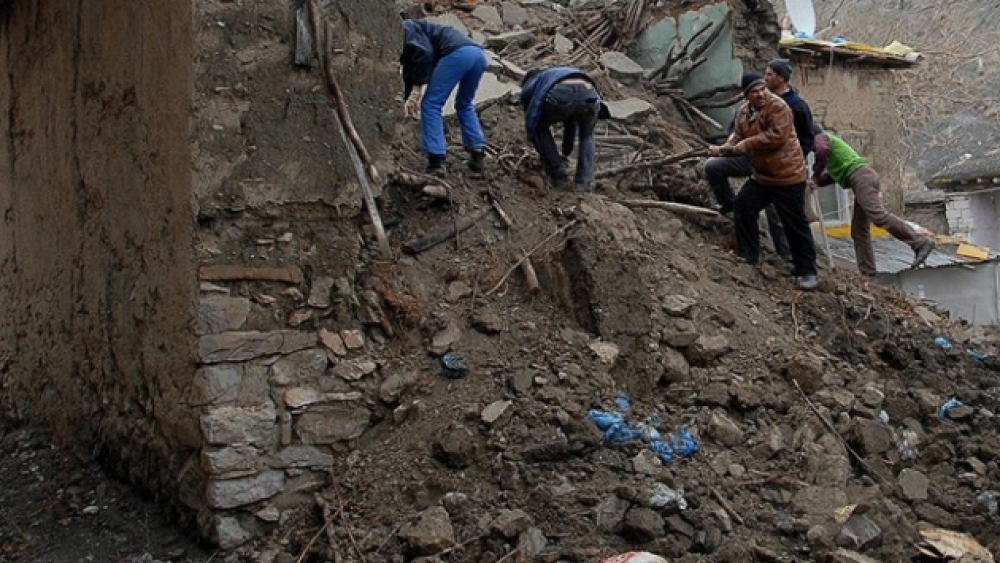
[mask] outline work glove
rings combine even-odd
[[[423,92],[423,88],[418,87],[411,94],[409,99],[404,104],[404,116],[416,118],[419,115]]]

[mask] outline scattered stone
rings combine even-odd
[[[856,400],[854,394],[844,389],[823,389],[816,392],[812,399],[817,403],[828,408],[843,412],[850,412],[854,405]]]
[[[449,351],[453,345],[461,339],[462,335],[461,327],[456,322],[450,322],[446,328],[433,336],[431,346],[431,352],[438,356],[443,355]]]
[[[727,353],[731,350],[728,340],[724,335],[720,335],[709,336],[701,335],[687,348],[686,355],[689,362],[694,365],[708,365]]]
[[[672,325],[665,330],[663,334],[662,341],[672,348],[686,348],[696,341],[700,335],[697,331],[695,326],[691,321],[684,319],[675,319]]]
[[[829,556],[831,563],[879,563],[879,560],[871,558],[862,554],[842,548],[839,548]]]
[[[320,329],[319,334],[319,338],[324,347],[337,356],[342,357],[347,355],[347,349],[343,339],[339,334],[332,332],[326,329]]]
[[[359,380],[365,376],[374,373],[377,369],[377,364],[373,361],[369,359],[358,359],[354,360],[347,360],[336,363],[330,373],[347,381],[355,381]]]
[[[206,490],[206,500],[210,507],[220,509],[230,509],[248,505],[274,496],[283,490],[285,483],[285,475],[283,471],[266,471],[258,475],[237,479],[209,481]]]
[[[728,447],[734,447],[742,444],[744,437],[743,431],[738,424],[720,412],[713,412],[708,427],[708,434],[714,439],[721,444]]]
[[[394,405],[398,404],[403,395],[407,393],[416,384],[420,377],[419,373],[408,371],[392,374],[384,378],[379,389],[379,398],[388,405]]]
[[[855,513],[842,527],[836,539],[836,545],[843,548],[848,548],[854,550],[862,550],[879,545],[882,540],[882,531],[872,520],[865,515]]]
[[[807,353],[802,353],[793,357],[786,369],[787,376],[790,382],[796,380],[805,393],[810,395],[820,390],[823,384],[823,360],[815,355]]]
[[[877,420],[861,419],[855,419],[854,434],[856,438],[861,444],[861,454],[866,456],[873,455],[879,455],[893,448],[895,445],[894,437],[891,428]]]
[[[455,423],[450,426],[438,437],[433,446],[433,453],[436,458],[450,468],[459,470],[467,468],[474,463],[478,449],[475,437],[472,431],[463,425]]]
[[[512,2],[505,2],[501,5],[503,21],[509,27],[523,26],[529,23],[530,17],[528,10],[521,6]]]
[[[335,282],[334,278],[330,277],[320,277],[313,280],[307,303],[310,307],[323,309],[329,307],[331,303],[331,291]]]
[[[316,334],[294,330],[280,330],[268,332],[229,332],[201,336],[198,340],[198,360],[205,364],[244,361],[266,356],[291,353],[314,346],[316,342]]]
[[[946,415],[948,419],[956,421],[962,421],[971,418],[974,414],[974,409],[966,405],[953,408],[948,411]]]
[[[574,48],[574,42],[563,35],[557,33],[553,40],[553,48],[557,54],[570,54]],[[611,117],[615,117],[613,113]]]
[[[243,327],[250,313],[250,300],[246,298],[215,294],[201,297],[199,303],[199,311],[197,335],[214,334],[230,331],[236,331]]]
[[[440,552],[456,545],[454,530],[448,513],[442,506],[435,506],[428,509],[419,516],[416,522],[403,526],[399,533],[400,538],[407,546],[409,552],[418,555],[428,555]]]
[[[214,530],[215,540],[219,548],[226,550],[232,550],[250,541],[254,536],[243,528],[235,517],[221,516],[216,516]]]
[[[661,475],[663,468],[663,461],[651,450],[645,449],[641,451],[631,460],[633,473],[654,476]]]
[[[881,406],[885,398],[884,393],[872,384],[870,384],[865,387],[860,396],[861,402],[867,406],[876,409]]]
[[[239,443],[268,445],[274,442],[277,414],[273,403],[269,401],[265,404],[246,408],[226,406],[215,408],[202,415],[200,423],[202,432],[207,442],[211,444],[227,445]]]
[[[371,418],[371,411],[363,407],[329,407],[319,411],[310,411],[304,414],[300,415],[295,425],[295,431],[304,444],[330,444],[359,438],[369,426]]]
[[[355,330],[344,330],[340,331],[340,335],[344,343],[345,347],[349,350],[357,350],[363,348],[365,345],[365,339],[363,333],[359,330],[353,329]]]
[[[534,36],[533,30],[521,30],[519,31],[513,31],[487,37],[484,45],[488,48],[501,50],[510,45],[522,45],[532,40]]]
[[[536,561],[538,557],[546,548],[548,544],[547,539],[543,532],[538,527],[532,527],[520,534],[517,545],[517,561],[526,563]]]
[[[305,309],[293,311],[289,316],[287,323],[290,328],[297,328],[309,320],[313,317],[313,311]]]
[[[481,413],[481,420],[490,427],[494,424],[504,415],[508,408],[512,405],[511,401],[502,400],[494,402],[487,406]]]
[[[695,528],[679,514],[675,514],[666,518],[665,523],[668,529],[675,533],[690,539],[693,539],[695,535]]]
[[[526,531],[532,522],[531,516],[518,508],[513,510],[503,510],[492,520],[489,526],[489,530],[493,533],[508,539],[513,538]]]
[[[219,364],[201,368],[196,372],[192,386],[191,402],[195,405],[203,405],[236,401],[243,375],[242,366],[235,364]]]
[[[312,388],[292,388],[285,391],[283,399],[286,406],[291,409],[301,409],[310,405],[323,402],[326,398],[324,393]]]
[[[472,15],[487,25],[488,29],[492,29],[497,30],[502,29],[504,23],[496,7],[484,5],[479,5],[473,10]]]
[[[317,380],[325,374],[328,363],[328,359],[324,351],[317,349],[308,349],[281,358],[271,365],[269,380],[273,385],[282,386],[292,385],[297,383]]]
[[[664,519],[655,511],[649,508],[641,507],[636,507],[627,511],[621,529],[621,535],[639,543],[645,543],[656,539],[664,534]]]
[[[799,489],[792,497],[790,502],[792,513],[813,516],[825,521],[833,515],[837,509],[847,505],[847,497],[844,489],[831,487],[810,486]]]
[[[595,520],[598,527],[601,531],[608,533],[614,532],[624,519],[626,511],[630,508],[631,504],[630,502],[621,498],[614,494],[610,494],[601,501],[595,508]]]
[[[662,306],[665,312],[674,317],[689,317],[692,310],[697,303],[694,299],[681,295],[671,295],[664,298]]]
[[[279,522],[281,515],[280,511],[276,506],[269,505],[264,508],[256,512],[255,516],[263,522],[274,523]]]
[[[690,366],[683,354],[672,348],[664,348],[662,351],[662,362],[663,372],[660,376],[660,381],[670,383],[683,383],[690,380]]]
[[[455,303],[472,295],[472,288],[462,281],[454,281],[449,284],[447,291],[447,300],[451,303]]]
[[[260,457],[261,451],[257,448],[247,445],[237,445],[216,450],[203,450],[202,455],[202,468],[212,476],[223,476],[232,477],[255,473],[256,463]]]
[[[473,315],[471,322],[473,328],[484,334],[491,335],[499,334],[503,331],[504,325],[502,319],[496,312],[491,309],[482,308],[477,310]]]
[[[922,500],[927,500],[928,494],[929,481],[928,477],[919,471],[909,468],[904,468],[899,475],[898,480],[902,493],[903,498],[911,501]]]
[[[617,359],[620,352],[618,346],[614,343],[595,340],[589,344],[590,350],[596,355],[600,362],[606,365],[613,365]]]
[[[702,405],[711,406],[726,407],[729,403],[731,399],[728,385],[721,382],[716,382],[706,385],[698,395],[698,403]]]
[[[612,77],[629,83],[641,80],[645,72],[641,65],[638,64],[623,53],[615,51],[607,51],[602,54],[600,61],[602,65],[606,67]]]
[[[655,111],[655,107],[647,101],[639,98],[632,97],[622,100],[613,100],[605,102],[607,106],[612,120],[622,122],[634,122],[641,119]]]
[[[506,382],[506,386],[513,392],[518,395],[525,395],[531,390],[534,384],[534,373],[529,370],[522,370],[513,374]]]
[[[330,454],[322,451],[312,446],[304,445],[291,445],[280,450],[277,454],[273,455],[269,461],[272,467],[277,469],[294,468],[323,467],[330,467],[336,459]]]

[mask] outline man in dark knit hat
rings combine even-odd
[[[774,59],[768,63],[764,73],[763,78],[768,89],[780,97],[792,109],[794,118],[794,126],[798,141],[805,157],[808,158],[814,147],[814,139],[819,130],[814,121],[810,106],[789,84],[792,74],[792,67],[790,61],[786,59]]]
[[[815,289],[818,285],[815,248],[811,230],[804,208],[807,175],[805,158],[795,133],[792,110],[781,98],[768,90],[761,75],[753,73],[744,75],[741,84],[746,102],[736,116],[733,132],[723,145],[710,147],[710,156],[748,157],[753,173],[736,198],[734,216],[738,250],[742,259],[751,264],[760,263],[760,248],[758,216],[768,205],[773,205],[781,220],[790,249],[799,287],[806,290]]]

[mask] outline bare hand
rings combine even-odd
[[[714,157],[718,157],[722,155],[721,148],[720,146],[709,146],[708,148],[708,152],[709,156]]]
[[[720,151],[723,156],[736,156],[741,154],[737,146],[731,145],[724,145],[720,147]]]
[[[404,116],[409,117],[417,117],[420,111],[421,97],[420,93],[415,93],[404,103]]]

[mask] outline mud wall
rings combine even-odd
[[[892,71],[883,67],[837,61],[832,65],[810,58],[795,57],[795,69],[791,83],[810,104],[818,125],[841,136],[861,154],[870,160],[873,167],[880,175],[883,197],[887,205],[897,212],[902,212],[904,189],[900,165],[900,142],[901,136],[896,106]]]
[[[200,444],[196,417],[178,401],[193,373],[191,325],[196,286],[192,258],[192,218],[190,196],[189,105],[191,97],[191,9],[187,0],[105,0],[90,2],[17,1],[0,7],[0,65],[5,71],[0,86],[0,211],[0,295],[7,308],[0,322],[0,342],[8,359],[3,374],[4,397],[23,415],[39,416],[51,424],[59,438],[95,453],[125,477],[162,494],[173,495],[184,464]]]

